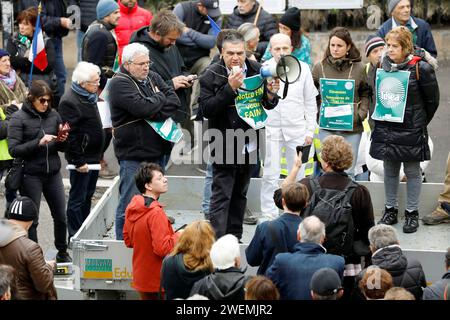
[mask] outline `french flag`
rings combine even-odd
[[[29,61],[40,70],[43,71],[48,65],[47,55],[46,53],[45,46],[43,38],[43,34],[40,21],[40,12],[37,18],[35,31],[33,37],[32,46],[29,55]],[[31,77],[32,70],[29,77]]]

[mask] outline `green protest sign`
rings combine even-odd
[[[166,140],[174,143],[178,143],[181,139],[183,136],[182,130],[176,125],[172,118],[169,118],[164,121],[159,122],[147,120],[145,120],[162,138]]]
[[[386,121],[390,122],[403,123],[406,104],[410,73],[409,71],[405,71],[387,72],[381,69],[377,69],[376,78],[376,100],[375,109],[372,115],[372,119],[380,121]]]
[[[264,91],[264,87],[260,86],[263,81],[262,77],[258,75],[255,76],[246,78],[245,77],[243,87],[246,89],[251,91],[238,90],[239,93],[235,100],[236,109],[240,118],[242,119],[254,129],[259,129],[264,127],[267,118],[267,114],[261,104],[261,100],[263,96]]]
[[[320,83],[322,103],[320,110],[320,115],[319,126],[324,129],[332,130],[353,131],[354,104],[354,99],[355,81],[351,79],[335,79],[321,78]]]

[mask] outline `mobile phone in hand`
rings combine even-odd
[[[194,74],[195,75],[191,75],[191,79],[187,81],[191,84],[196,80],[198,80],[198,76]]]
[[[57,136],[57,141],[61,141],[62,137],[71,130],[70,126],[68,122],[63,123],[65,124],[60,124],[59,129]]]
[[[297,146],[296,149],[298,155],[300,151],[301,153],[302,151],[302,163],[307,163],[308,161],[310,151],[311,147],[311,145],[305,145],[303,146]]]

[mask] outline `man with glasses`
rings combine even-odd
[[[172,87],[167,85],[161,77],[150,69],[149,51],[142,44],[133,43],[126,46],[122,53],[122,65],[115,77],[111,80],[109,98],[114,135],[114,150],[120,166],[120,197],[115,220],[116,239],[123,240],[123,227],[125,219],[125,210],[134,195],[140,194],[133,179],[142,161],[157,163],[162,167],[165,155],[169,153],[172,147],[170,141],[164,139],[160,131],[150,125],[155,122],[170,122],[169,118],[173,117],[181,105]]]
[[[150,69],[160,75],[167,85],[172,87],[180,100],[181,107],[174,116],[174,120],[183,125],[187,119],[189,104],[190,89],[193,83],[192,79],[195,78],[191,75],[185,75],[187,71],[184,64],[183,59],[175,43],[182,33],[184,26],[171,11],[166,10],[162,10],[154,17],[150,26],[141,28],[132,35],[130,43],[139,43],[144,45],[149,51],[154,62]]]
[[[97,107],[97,93],[100,82],[100,69],[97,65],[86,62],[79,62],[73,72],[71,89],[66,91],[61,100],[59,110],[63,123],[68,123],[71,129],[68,139],[68,147],[65,154],[68,163],[74,165],[74,169],[69,171],[71,187],[67,207],[67,213],[69,240],[78,230],[91,211],[91,200],[95,191],[99,173],[99,170],[89,170],[89,164],[99,164],[102,155],[104,140],[104,133],[101,121]]]

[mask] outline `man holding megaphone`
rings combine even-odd
[[[261,209],[264,219],[273,219],[279,216],[279,212],[273,200],[274,191],[279,188],[278,183],[281,170],[281,149],[285,147],[285,157],[287,161],[287,168],[291,168],[295,158],[297,146],[308,146],[312,145],[313,134],[317,124],[316,119],[317,112],[316,99],[318,92],[315,87],[309,65],[303,62],[290,55],[293,49],[290,37],[280,33],[272,36],[270,40],[270,51],[273,57],[264,64],[261,70],[262,76],[268,74],[281,79],[280,92],[284,92],[286,85],[290,85],[285,99],[281,100],[275,108],[267,111],[266,132],[266,150],[261,191]],[[302,170],[298,173],[297,180],[305,176],[305,169],[310,163],[302,166]],[[281,62],[283,55],[285,59],[285,68]],[[292,57],[297,61],[288,60]],[[309,154],[314,154],[312,149]]]
[[[251,164],[256,164],[258,149],[258,140],[257,130],[263,127],[267,118],[265,110],[272,109],[278,104],[278,98],[279,80],[265,81],[259,74],[261,66],[258,62],[246,59],[244,39],[240,33],[231,31],[223,37],[220,61],[211,65],[203,74],[200,79],[201,89],[199,103],[200,111],[209,123],[209,128],[211,159],[213,170],[212,195],[210,201],[209,215],[211,223],[215,230],[217,238],[230,233],[241,239],[243,230],[242,226],[247,199],[246,196],[250,182],[251,170]]]

